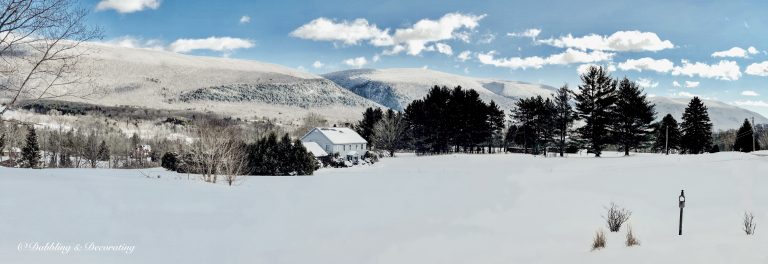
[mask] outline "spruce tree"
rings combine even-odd
[[[689,103],[684,112],[682,119],[681,130],[682,134],[681,141],[681,146],[683,153],[692,154],[699,154],[709,150],[712,144],[712,124],[708,115],[707,108],[698,97],[694,97]]]
[[[362,120],[361,120],[355,125],[353,127],[356,132],[367,141],[372,144],[373,133],[374,125],[382,119],[383,113],[382,108],[377,108],[369,107],[364,111]],[[368,145],[374,145],[370,144]]]
[[[26,145],[22,148],[21,166],[25,168],[38,168],[41,156],[39,151],[39,147],[36,134],[34,127],[30,126],[28,132],[26,139]]]
[[[754,136],[754,131],[750,122],[745,118],[743,125],[739,129],[736,135],[736,138],[733,149],[736,151],[746,152],[750,152],[754,150],[760,150],[760,146],[758,142]]]
[[[681,134],[678,123],[671,114],[667,114],[661,121],[653,125],[654,129],[655,140],[652,149],[656,152],[664,152],[669,155],[669,150],[680,150],[680,146]]]
[[[655,106],[648,101],[642,89],[635,83],[625,77],[619,84],[617,94],[617,98],[614,108],[615,116],[614,114],[613,130],[617,143],[623,147],[625,156],[628,156],[630,149],[639,147],[649,141],[651,130],[650,126],[655,118]]]
[[[555,130],[557,137],[557,146],[560,156],[563,158],[566,147],[566,139],[568,136],[569,130],[572,124],[578,117],[576,113],[573,109],[570,103],[571,97],[571,93],[567,85],[565,85],[558,89],[554,96],[555,112],[554,116]]]
[[[596,157],[600,157],[605,145],[611,143],[609,125],[611,122],[614,114],[612,108],[616,100],[616,82],[603,67],[596,67],[592,66],[586,73],[581,75],[580,78],[582,83],[579,87],[580,92],[575,95],[576,107],[579,116],[586,124],[578,129],[581,138],[587,141],[589,147]]]
[[[98,154],[97,157],[99,161],[109,161],[110,159],[110,151],[105,141],[103,139],[99,146],[98,150]]]

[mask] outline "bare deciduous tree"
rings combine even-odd
[[[403,119],[402,115],[390,112],[374,125],[373,134],[372,136],[374,145],[378,148],[389,151],[390,157],[394,157],[394,153],[401,144],[404,133],[406,128]]]
[[[245,157],[244,144],[234,139],[238,133],[236,128],[220,126],[208,123],[199,124],[195,131],[196,137],[191,145],[192,161],[193,170],[197,173],[201,174],[204,181],[212,183],[216,183],[219,176],[223,176],[229,185],[233,185],[244,172],[247,162]]]
[[[80,44],[84,42],[101,38],[101,30],[85,25],[87,9],[80,8],[76,0],[0,0],[0,62],[0,95],[5,101],[0,109],[0,121],[5,112],[17,106],[20,101],[70,97],[85,97],[96,92],[88,85],[81,85],[87,82],[87,75],[78,70],[81,59],[89,51]]]

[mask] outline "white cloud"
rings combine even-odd
[[[392,40],[388,33],[388,29],[382,30],[375,25],[371,24],[365,19],[360,18],[350,22],[345,20],[340,22],[336,22],[328,18],[320,17],[298,28],[290,33],[291,36],[318,41],[337,41],[349,45],[359,44],[362,41],[367,41],[376,46],[386,46],[392,44]]]
[[[768,61],[762,61],[764,62],[750,64],[746,69],[745,72],[747,74],[759,76],[768,76]]]
[[[246,15],[242,16],[239,20],[239,23],[242,24],[246,24],[251,22],[251,17]]]
[[[544,58],[537,56],[521,58],[519,57],[495,59],[494,57],[497,52],[493,51],[483,54],[482,53],[477,55],[481,63],[498,67],[504,67],[514,69],[540,68],[546,65],[561,65],[579,63],[590,63],[610,60],[615,54],[598,51],[586,52],[572,49],[568,49],[562,53],[554,54]]]
[[[129,48],[136,48],[156,50],[165,50],[165,47],[162,41],[156,39],[144,40],[143,39],[131,36],[125,36],[117,38],[101,43],[108,45]]]
[[[472,52],[468,50],[467,50],[458,54],[457,57],[459,60],[463,62],[468,60],[469,59],[470,59]]]
[[[758,96],[760,95],[756,92],[751,90],[746,90],[741,92],[741,95],[746,96]]]
[[[658,82],[654,82],[653,80],[645,78],[638,78],[637,81],[638,86],[639,86],[643,88],[654,88],[658,86],[659,84]]]
[[[97,5],[95,9],[99,11],[111,9],[115,10],[120,13],[131,13],[144,10],[148,8],[151,9],[155,9],[159,8],[160,4],[160,0],[101,0]]]
[[[716,64],[711,65],[699,62],[691,63],[686,60],[682,60],[682,66],[676,66],[672,71],[672,75],[682,75],[691,77],[696,76],[704,78],[711,78],[721,80],[738,80],[741,76],[740,68],[736,62],[724,60]]]
[[[710,55],[713,57],[730,57],[747,58],[749,54],[756,54],[758,53],[757,49],[753,47],[749,47],[749,48],[745,50],[745,49],[738,47],[734,47],[732,48],[727,50],[715,52]]]
[[[356,58],[351,58],[343,61],[344,64],[357,68],[361,68],[367,64],[369,63],[365,57],[358,57]]]
[[[451,46],[448,45],[443,43],[437,43],[433,46],[435,47],[430,47],[430,49],[433,49],[439,52],[440,53],[450,56],[454,53],[453,52]]]
[[[577,68],[577,72],[580,76],[588,72],[590,67],[602,67],[610,73],[616,71],[616,66],[612,64],[605,65],[601,65],[592,63],[587,63],[589,64],[583,64],[578,66]]]
[[[183,53],[189,52],[195,50],[207,50],[229,52],[237,49],[250,48],[254,46],[253,42],[249,40],[229,37],[210,37],[203,39],[179,39],[175,41],[170,45],[169,49],[174,52]]]
[[[671,71],[674,67],[674,63],[667,59],[660,59],[658,60],[646,57],[645,58],[635,59],[629,59],[625,62],[619,63],[618,68],[625,71],[632,70],[638,71],[649,70],[664,73]]]
[[[523,32],[507,33],[507,36],[512,37],[525,37],[529,38],[536,39],[541,32],[543,30],[535,28],[531,28],[524,31]]]
[[[556,47],[567,48],[573,48],[583,50],[620,51],[658,51],[675,47],[669,40],[661,40],[656,33],[651,32],[629,31],[618,31],[609,36],[591,34],[581,37],[574,37],[570,34],[553,40],[553,38],[541,40],[538,42]]]
[[[699,86],[700,84],[700,82],[692,81],[685,81],[685,88],[695,88]]]
[[[731,103],[737,106],[743,106],[762,107],[768,107],[768,102],[767,102],[760,100],[747,100],[743,101],[735,101]]]
[[[323,17],[315,19],[291,32],[290,36],[318,41],[330,41],[341,42],[348,45],[358,44],[362,41],[368,41],[371,45],[391,48],[383,52],[384,55],[394,55],[404,51],[410,55],[419,55],[424,49],[446,53],[446,49],[441,50],[438,44],[432,45],[432,43],[452,39],[461,39],[468,42],[469,33],[457,30],[464,29],[474,29],[479,25],[479,21],[486,15],[467,15],[459,13],[448,13],[437,20],[423,19],[408,27],[396,29],[393,34],[389,35],[389,29],[380,29],[375,25],[371,24],[365,19],[360,18],[350,22],[345,20],[338,22]]]
[[[378,62],[380,60],[380,56],[379,54],[375,54],[372,58],[373,63],[374,62]]]
[[[673,81],[673,87],[681,87],[681,84],[677,81]]]
[[[489,34],[482,35],[478,41],[478,43],[483,44],[489,44],[495,40],[496,36],[496,35],[492,33],[487,33]]]
[[[458,13],[449,13],[437,20],[423,19],[417,22],[412,26],[408,28],[401,28],[396,30],[392,37],[394,43],[403,45],[409,55],[419,55],[425,48],[428,43],[451,39],[455,38],[455,31],[462,28],[473,29],[479,25],[479,21],[485,17],[485,15],[466,15]]]
[[[312,67],[317,69],[322,68],[325,64],[319,61],[315,61],[312,65]]]

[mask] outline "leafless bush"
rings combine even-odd
[[[602,228],[596,232],[594,239],[593,237],[592,251],[601,249],[605,247],[606,245],[606,239],[605,234]]]
[[[631,211],[628,210],[619,206],[612,202],[608,208],[607,206],[607,214],[603,217],[606,221],[610,232],[618,232],[623,224],[628,221],[631,215]]]
[[[756,224],[754,220],[754,216],[751,212],[747,211],[744,213],[743,220],[743,229],[747,236],[748,235],[753,235],[756,227]]]
[[[625,243],[627,247],[638,246],[640,245],[640,243],[638,239],[635,236],[631,227],[628,224],[627,229],[626,241]]]

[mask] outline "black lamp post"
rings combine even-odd
[[[683,210],[685,206],[685,199],[684,190],[681,190],[681,193],[679,197],[679,206],[680,210],[679,225],[679,235],[682,235],[682,228],[683,214]]]

